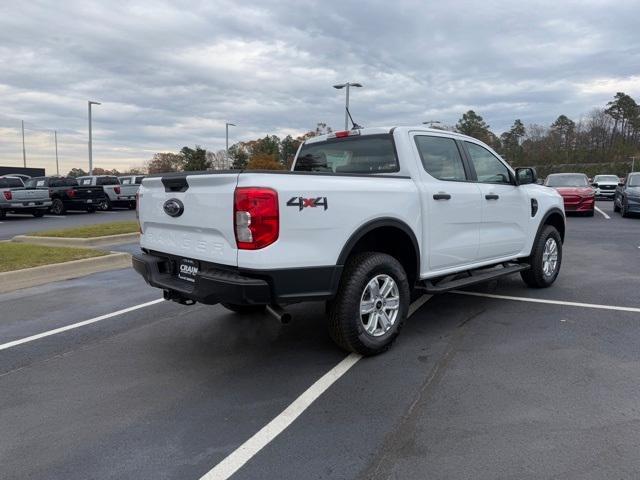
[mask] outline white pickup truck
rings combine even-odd
[[[530,287],[548,287],[555,281],[560,269],[565,228],[563,200],[554,190],[537,184],[533,168],[513,169],[484,143],[464,135],[421,127],[394,127],[342,131],[309,139],[300,147],[290,172],[238,171],[167,174],[145,178],[139,191],[139,215],[142,253],[133,257],[133,266],[150,285],[163,289],[165,299],[186,303],[220,304],[240,314],[265,309],[284,321],[291,319],[283,305],[302,301],[326,300],[330,335],[345,350],[371,355],[386,350],[397,336],[408,311],[412,289],[417,288],[430,293],[440,293],[518,272]]]
[[[103,175],[95,175],[91,176],[84,176],[76,178],[80,186],[94,186],[101,187],[105,193],[105,197],[99,205],[100,210],[112,210],[113,207],[125,207],[131,209],[135,208],[136,196],[139,185],[121,185],[120,181],[117,176]]]

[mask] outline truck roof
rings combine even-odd
[[[407,132],[412,131],[412,132],[419,131],[429,133],[445,134],[462,139],[468,139],[477,141],[477,139],[452,131],[426,127],[425,125],[405,125],[401,126],[373,127],[358,129],[360,135],[365,135],[388,134],[398,130]],[[307,139],[305,143],[310,144],[325,141],[331,138],[335,138],[337,133],[342,131],[335,131],[328,134],[321,135]]]

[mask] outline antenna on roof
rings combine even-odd
[[[347,113],[352,124],[352,130],[362,129],[363,127],[354,122],[354,121],[348,108],[346,108]]]

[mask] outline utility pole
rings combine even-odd
[[[229,160],[229,126],[236,126],[235,124],[226,122],[228,123],[225,124],[226,132],[226,151],[225,149],[226,154],[225,154],[227,163]]]
[[[24,126],[24,122],[25,121],[21,120],[22,140],[23,160],[23,165],[25,169],[26,167],[26,158],[25,139]]]
[[[89,163],[89,175],[92,175],[93,166],[92,155],[92,105],[101,105],[101,103],[93,101],[88,101],[88,134],[89,138],[88,141]]]
[[[363,86],[359,83],[357,83],[345,82],[347,83],[334,85],[333,88],[337,89],[341,89],[346,87],[346,91],[345,114],[345,130],[349,130],[349,97],[350,87],[355,87],[360,88]]]
[[[59,175],[59,170],[58,151],[57,136],[57,132],[58,131],[54,130],[54,136],[55,148],[56,168],[56,174]]]

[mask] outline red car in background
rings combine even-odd
[[[582,213],[587,216],[593,216],[595,207],[595,189],[590,186],[588,178],[585,174],[577,173],[560,173],[550,175],[546,178],[545,185],[554,188],[563,196],[565,212],[569,213],[571,212]]]

